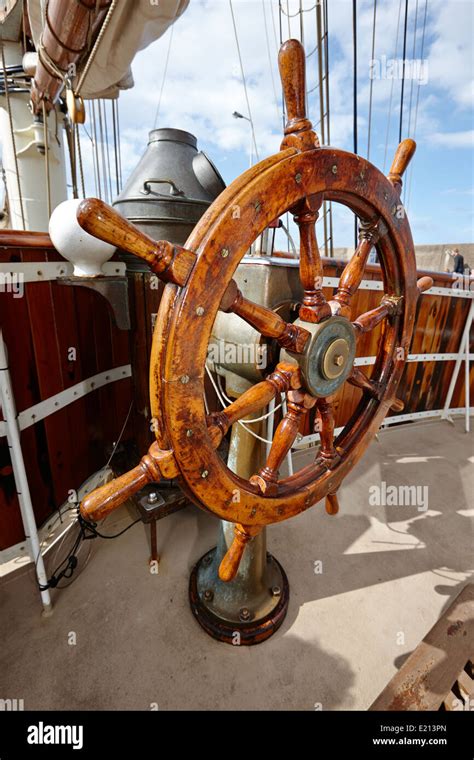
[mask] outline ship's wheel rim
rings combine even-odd
[[[158,321],[167,324],[155,330],[151,360],[151,393],[153,414],[158,417],[158,442],[174,449],[184,488],[196,504],[222,518],[249,525],[263,525],[287,519],[321,500],[329,492],[334,492],[364,452],[377,431],[393,399],[405,361],[394,356],[399,347],[406,359],[413,328],[416,300],[416,274],[411,233],[406,215],[398,213],[400,202],[396,189],[374,165],[356,155],[330,148],[318,148],[302,153],[289,149],[253,167],[225,190],[200,221],[185,244],[197,254],[197,260],[186,286],[180,290],[168,285]],[[347,449],[347,456],[330,470],[310,465],[280,482],[278,493],[270,497],[263,495],[252,485],[229,470],[213,448],[208,434],[203,396],[206,353],[213,322],[226,287],[250,245],[269,223],[306,196],[321,193],[327,199],[344,203],[362,218],[378,215],[388,231],[377,244],[381,264],[385,295],[403,296],[400,314],[392,321],[384,324],[374,371],[383,377],[386,386],[380,399],[363,400],[337,440],[337,445]],[[200,318],[196,316],[197,306],[204,312]],[[281,200],[271,200],[275,192]]]

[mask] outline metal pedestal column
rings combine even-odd
[[[234,524],[221,520],[217,546],[205,554],[194,567],[190,579],[189,593],[192,612],[205,631],[214,638],[235,645],[253,645],[265,640],[277,630],[285,618],[289,600],[289,584],[285,573],[279,562],[266,551],[266,528],[247,544],[236,578],[228,583],[219,580],[218,569],[221,561],[233,539]],[[228,466],[243,476],[248,477],[258,469],[258,463],[264,455],[254,438],[241,426],[237,424],[233,427]]]

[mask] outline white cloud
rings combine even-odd
[[[429,140],[433,143],[437,145],[449,148],[470,148],[474,147],[474,130],[464,130],[466,131],[452,132],[436,132],[428,136]]]

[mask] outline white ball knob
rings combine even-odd
[[[61,203],[54,209],[49,222],[49,234],[55,248],[63,257],[74,265],[74,275],[81,277],[95,277],[103,274],[102,265],[112,257],[115,247],[91,235],[81,228],[77,220],[76,214],[78,205],[82,203],[80,199],[71,199]]]

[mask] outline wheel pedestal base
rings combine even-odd
[[[286,615],[289,601],[289,585],[285,572],[276,559],[266,552],[266,533],[265,529],[246,546],[239,570],[233,581],[222,582],[217,575],[220,562],[233,538],[234,524],[222,521],[217,547],[210,550],[198,561],[191,573],[189,591],[191,609],[198,622],[210,636],[220,641],[235,645],[254,645],[267,639],[280,627]]]

